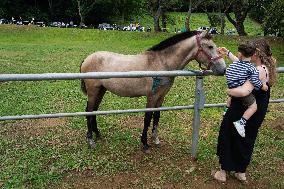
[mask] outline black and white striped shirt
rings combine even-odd
[[[255,88],[256,89],[258,90],[262,88],[262,83],[259,78],[259,73],[255,66],[248,61],[236,61],[229,65],[229,66],[226,71],[227,84],[229,89],[238,87],[243,85],[248,78]]]

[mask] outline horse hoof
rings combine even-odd
[[[87,139],[88,147],[91,149],[95,149],[96,148],[96,144],[94,140],[92,139]]]
[[[145,154],[149,154],[150,152],[150,146],[148,145],[143,145],[143,151]]]
[[[101,134],[97,134],[96,136],[96,140],[101,140],[102,139]]]
[[[160,140],[158,138],[154,138],[153,141],[153,142],[156,146],[160,146]]]

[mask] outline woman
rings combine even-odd
[[[269,87],[268,91],[258,90],[253,90],[253,94],[255,97],[258,109],[255,114],[249,119],[245,128],[246,136],[244,138],[239,135],[233,125],[233,122],[240,119],[247,107],[244,107],[237,97],[246,96],[253,88],[252,84],[248,81],[242,86],[238,88],[228,90],[229,95],[233,96],[231,104],[222,121],[219,133],[217,149],[217,156],[219,156],[220,170],[213,173],[213,177],[217,180],[222,182],[226,182],[226,171],[231,171],[235,172],[234,175],[238,180],[245,182],[246,180],[246,169],[250,162],[259,127],[261,126],[266,114],[270,96],[270,87],[275,83],[276,77],[276,62],[271,53],[270,47],[264,39],[255,39],[250,42],[257,48],[257,52],[253,55],[252,60],[256,66],[261,66],[264,71],[260,71],[260,79],[266,79]],[[235,57],[229,59],[234,60]]]

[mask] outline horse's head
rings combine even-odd
[[[199,64],[200,68],[204,70],[212,70],[215,75],[224,75],[226,70],[226,65],[224,59],[218,54],[217,47],[213,41],[212,42],[212,37],[209,33],[209,31],[205,31],[200,34],[196,35],[196,39],[197,49],[195,57],[195,59]]]

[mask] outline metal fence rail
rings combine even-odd
[[[212,72],[210,71],[203,72],[199,71],[191,70],[178,70],[174,71],[141,71],[119,72],[100,72],[78,73],[54,73],[32,74],[0,74],[0,82],[9,81],[29,81],[52,80],[65,80],[86,79],[98,79],[121,78],[136,78],[143,77],[170,76],[174,77],[177,76],[199,76],[212,75]],[[276,69],[278,73],[284,73],[284,67],[280,67]]]
[[[224,107],[226,103],[212,104],[205,104],[205,96],[203,86],[203,77],[207,75],[212,75],[211,71],[204,72],[192,70],[178,70],[176,71],[142,71],[120,72],[100,72],[78,73],[56,73],[34,74],[0,74],[0,82],[17,81],[30,81],[53,80],[64,80],[87,79],[98,79],[121,78],[128,78],[151,77],[156,77],[158,76],[162,77],[169,76],[167,77],[186,76],[196,76],[195,100],[194,105],[153,108],[138,109],[118,110],[87,112],[62,113],[50,114],[29,115],[9,116],[0,116],[0,121],[9,120],[32,119],[47,118],[70,117],[78,116],[103,115],[112,114],[135,113],[139,112],[160,111],[175,110],[190,109],[194,109],[193,125],[192,140],[192,156],[196,159],[200,124],[200,113],[203,108]],[[270,100],[270,103],[277,103],[284,102],[284,99],[277,99],[273,100]],[[284,67],[280,67],[276,69],[278,73],[284,73]]]

